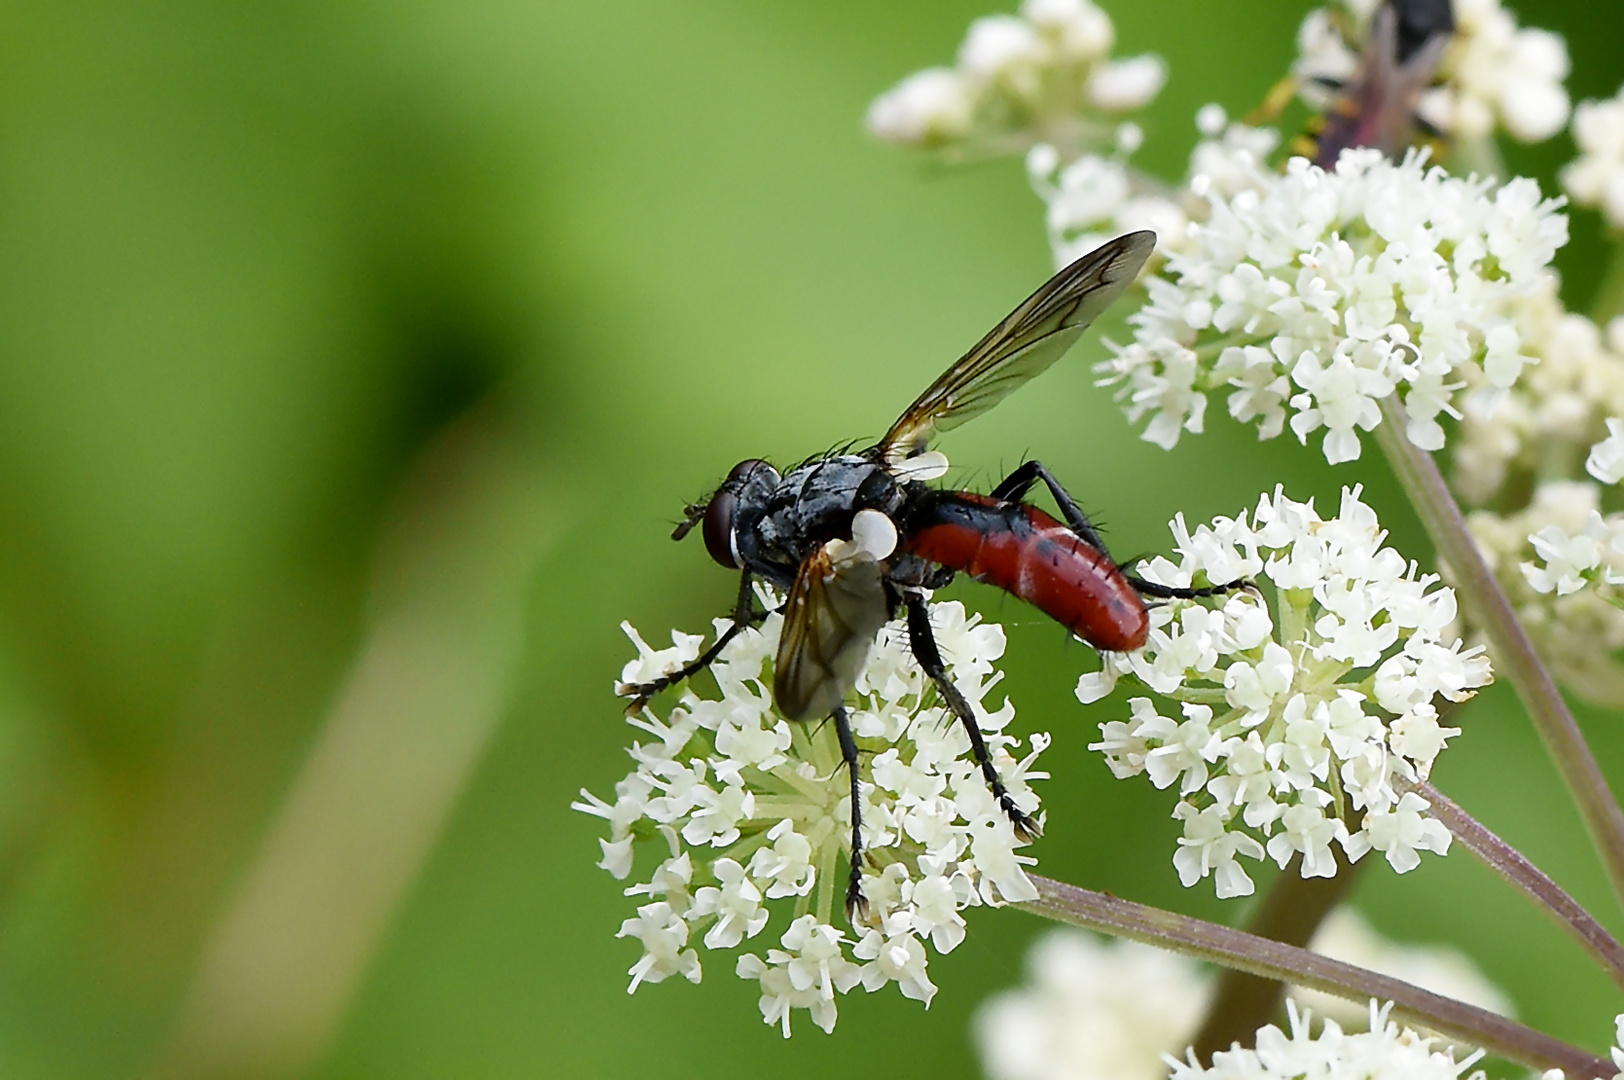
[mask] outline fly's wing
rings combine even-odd
[[[901,416],[876,448],[892,466],[923,450],[937,432],[948,430],[990,409],[1010,393],[1051,365],[1077,340],[1094,319],[1128,287],[1153,251],[1156,237],[1151,231],[1138,231],[1114,239],[1067,266],[1036,291],[925,390]]]
[[[775,666],[774,695],[779,712],[792,721],[828,716],[842,703],[866,661],[876,635],[889,616],[880,563],[868,557],[837,558],[848,543],[836,539],[804,559],[787,600]]]

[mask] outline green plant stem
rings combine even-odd
[[[1251,973],[1270,980],[1285,981],[1362,1002],[1372,998],[1393,1003],[1395,1018],[1537,1069],[1561,1068],[1571,1080],[1614,1076],[1613,1064],[1543,1033],[1477,1007],[1437,995],[1404,982],[1298,948],[1241,931],[1033,875],[1040,899],[1016,905],[1029,912],[1065,923],[1145,943]]]
[[[1612,243],[1612,251],[1608,264],[1591,305],[1591,317],[1599,325],[1604,326],[1612,318],[1624,314],[1624,234],[1617,230],[1610,230],[1608,235]]]
[[[1490,869],[1532,899],[1584,948],[1620,988],[1624,988],[1624,946],[1566,892],[1518,851],[1484,826],[1430,783],[1405,784],[1401,780],[1396,786],[1413,790],[1431,804],[1429,814],[1446,826],[1457,840]]]
[[[1360,864],[1350,863],[1339,847],[1332,848],[1338,871],[1333,877],[1301,877],[1301,854],[1294,857],[1272,883],[1260,906],[1249,921],[1247,931],[1256,936],[1293,946],[1306,947],[1325,918],[1345,898],[1356,880]],[[1250,1047],[1258,1029],[1273,1020],[1280,1008],[1287,984],[1234,968],[1225,968],[1219,977],[1210,1009],[1191,1046],[1201,1062],[1210,1063],[1212,1053],[1239,1044]]]
[[[1407,414],[1395,394],[1381,402],[1383,419],[1376,429],[1377,438],[1435,546],[1438,557],[1456,575],[1456,593],[1471,623],[1485,634],[1497,674],[1510,680],[1575,802],[1591,840],[1602,861],[1616,896],[1624,901],[1624,817],[1571,712],[1520,623],[1506,595],[1467,531],[1463,516],[1430,453],[1414,445],[1406,435]]]

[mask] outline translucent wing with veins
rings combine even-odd
[[[875,448],[893,469],[903,468],[908,459],[923,452],[933,437],[987,411],[1020,386],[1052,365],[1081,335],[1095,318],[1131,284],[1155,247],[1155,233],[1139,231],[1113,239],[1060,271],[1010,314],[936,380],[907,409]]]

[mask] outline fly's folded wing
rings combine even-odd
[[[774,694],[779,713],[792,720],[827,717],[843,702],[867,660],[876,635],[889,616],[881,563],[867,557],[836,558],[845,541],[833,541],[804,559],[787,600],[775,667]]]

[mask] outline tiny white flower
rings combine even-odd
[[[1170,1080],[1312,1080],[1320,1078],[1404,1077],[1408,1080],[1458,1080],[1484,1053],[1478,1049],[1457,1060],[1454,1047],[1438,1046],[1439,1040],[1399,1026],[1389,1019],[1392,1006],[1370,1002],[1367,1031],[1346,1033],[1336,1021],[1328,1018],[1320,1025],[1311,1024],[1311,1014],[1288,998],[1289,1034],[1272,1025],[1258,1030],[1254,1048],[1236,1047],[1213,1053],[1211,1064],[1204,1067],[1191,1051],[1183,1061],[1169,1058],[1172,1068]]]
[[[1608,417],[1605,422],[1609,434],[1607,439],[1597,443],[1592,447],[1585,463],[1586,470],[1592,477],[1605,484],[1616,484],[1624,479],[1624,421],[1616,417]]]

